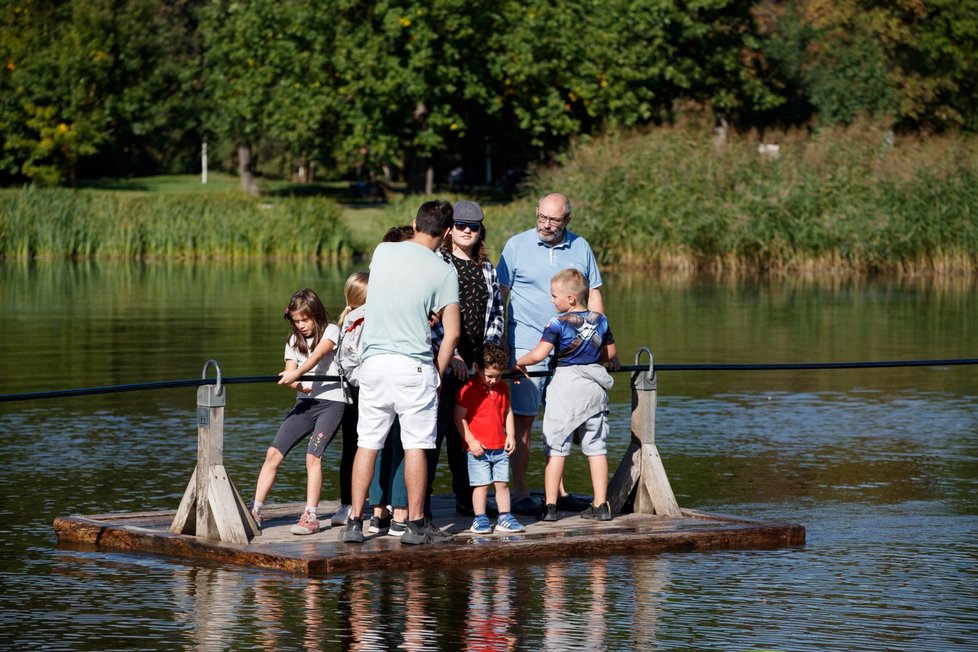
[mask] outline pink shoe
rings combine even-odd
[[[302,514],[298,523],[292,526],[290,530],[292,534],[299,535],[309,535],[317,533],[320,527],[320,524],[317,518],[307,511]]]

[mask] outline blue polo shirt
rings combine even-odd
[[[532,350],[539,343],[542,330],[557,313],[550,296],[550,281],[555,274],[563,269],[574,268],[582,272],[587,279],[591,289],[602,286],[602,279],[590,246],[584,238],[565,230],[563,242],[551,247],[542,242],[534,228],[511,237],[505,245],[496,270],[499,285],[510,289],[507,334],[510,348]]]

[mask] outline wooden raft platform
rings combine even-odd
[[[683,508],[680,519],[639,513],[618,515],[610,522],[595,522],[582,519],[574,512],[560,512],[558,522],[544,523],[527,516],[519,517],[526,527],[526,533],[475,534],[468,531],[472,519],[454,514],[454,499],[442,496],[433,499],[434,524],[456,535],[450,543],[416,546],[402,544],[398,538],[386,534],[368,536],[363,546],[339,542],[340,527],[328,528],[328,518],[337,503],[323,501],[322,530],[315,535],[295,536],[289,530],[303,509],[304,503],[269,505],[264,508],[265,528],[246,545],[169,532],[175,512],[131,513],[60,517],[53,522],[59,545],[156,554],[275,570],[298,575],[323,576],[357,570],[400,569],[415,567],[483,566],[511,562],[533,563],[559,558],[639,554],[716,549],[764,549],[805,544],[804,526],[712,515]]]
[[[158,554],[283,571],[299,575],[322,576],[356,570],[421,567],[481,566],[509,562],[539,562],[555,558],[622,555],[715,549],[771,548],[805,544],[805,529],[799,525],[712,515],[678,507],[655,442],[655,419],[657,380],[650,348],[641,348],[636,354],[632,385],[631,434],[628,447],[608,486],[608,500],[614,512],[627,511],[607,523],[581,519],[577,513],[559,512],[557,521],[545,523],[521,516],[526,533],[475,534],[468,531],[472,519],[455,515],[453,497],[434,497],[432,506],[435,525],[455,535],[454,540],[445,544],[412,546],[386,534],[369,536],[362,545],[339,542],[340,527],[326,528],[313,535],[297,536],[289,532],[304,507],[304,503],[265,506],[265,529],[256,535],[257,525],[223,465],[225,392],[217,361],[207,360],[197,392],[198,460],[177,511],[167,512],[60,517],[53,524],[60,545]],[[321,501],[323,524],[338,504]],[[204,383],[209,366],[218,374],[214,383]],[[643,354],[649,356],[648,368],[638,366]]]

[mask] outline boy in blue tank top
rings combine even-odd
[[[556,367],[547,391],[543,425],[546,451],[545,484],[545,503],[540,518],[545,521],[556,521],[556,503],[566,458],[574,441],[580,441],[582,451],[588,458],[594,499],[580,517],[605,521],[612,518],[610,506],[607,501],[608,469],[606,441],[608,429],[608,391],[613,385],[613,380],[603,364],[617,356],[616,346],[606,316],[587,309],[589,287],[586,277],[577,269],[565,269],[553,276],[551,282],[551,300],[559,314],[548,322],[536,347],[516,361],[516,368],[526,375],[528,366],[539,363],[555,352]]]

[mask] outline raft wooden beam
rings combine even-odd
[[[304,502],[265,506],[263,535],[243,545],[170,532],[168,526],[175,512],[112,514],[60,517],[53,522],[59,547],[141,552],[281,571],[297,575],[324,576],[357,570],[441,566],[482,566],[515,562],[540,563],[551,559],[723,549],[768,549],[805,544],[805,528],[800,525],[747,519],[682,510],[677,518],[638,513],[615,516],[611,522],[582,520],[577,513],[558,512],[558,521],[545,523],[521,516],[527,532],[478,535],[467,530],[472,520],[455,514],[453,496],[434,496],[432,503],[435,524],[455,534],[454,540],[446,544],[413,546],[385,534],[368,535],[363,545],[339,542],[340,527],[326,528],[313,535],[296,536],[289,532],[304,507]],[[338,505],[333,501],[321,504],[324,524]]]
[[[217,375],[216,385],[200,385],[197,391],[198,453],[196,466],[169,529],[174,534],[195,535],[199,537],[244,545],[255,536],[260,535],[260,531],[247,506],[234,486],[223,465],[224,413],[226,402],[225,388],[221,383],[220,369],[216,361],[208,360],[203,367],[202,378],[206,378],[208,366],[214,365]]]
[[[631,437],[629,445],[609,484],[608,499],[613,513],[618,513],[630,506],[635,513],[654,514],[677,519],[682,513],[676,500],[655,442],[655,415],[657,396],[657,379],[651,350],[643,347],[636,352],[635,365],[639,366],[643,352],[649,356],[649,365],[647,371],[634,371],[631,380]]]

